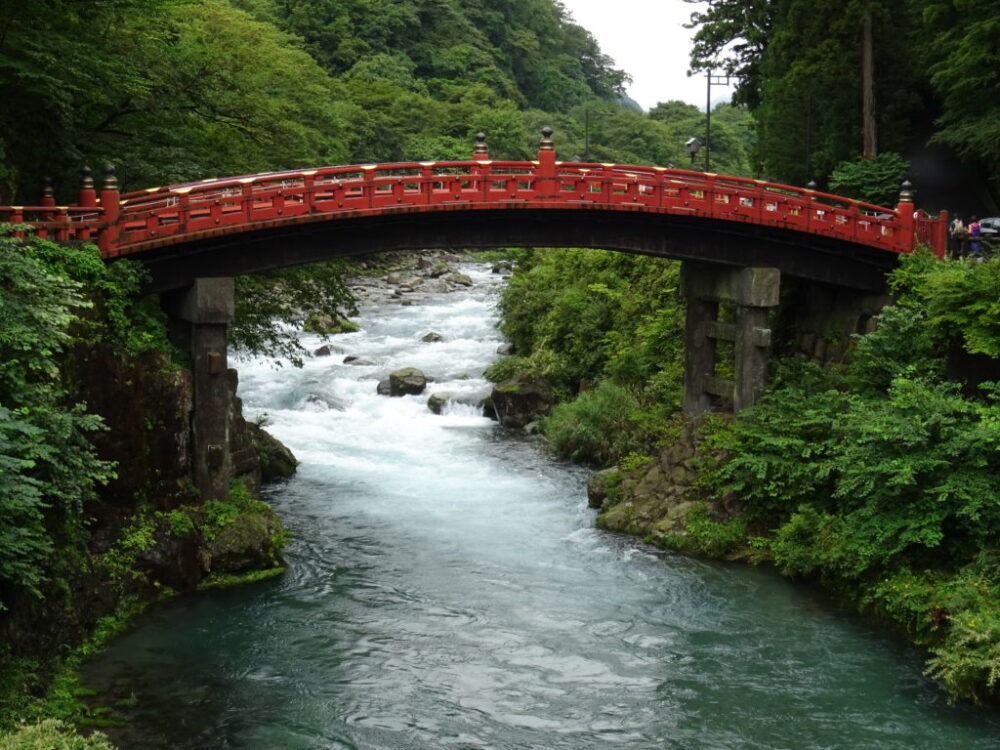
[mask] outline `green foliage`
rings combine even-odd
[[[497,360],[490,365],[484,373],[484,377],[489,381],[495,383],[502,383],[520,375],[531,374],[536,374],[533,369],[531,362],[527,358],[515,356],[506,356]]]
[[[852,362],[842,376],[801,362],[784,362],[767,395],[731,425],[715,429],[705,445],[723,452],[704,480],[715,493],[737,492],[750,527],[766,532],[765,553],[786,574],[818,578],[857,597],[862,604],[931,649],[930,674],[944,681],[952,694],[980,698],[996,694],[1000,672],[1000,564],[995,542],[1000,530],[1000,402],[997,385],[984,383],[981,396],[971,399],[946,379],[942,355],[954,341],[981,352],[997,352],[1000,334],[982,310],[996,299],[994,259],[980,263],[928,261],[919,255],[906,261],[892,279],[899,301],[881,313],[878,330],[859,339]]]
[[[931,0],[921,3],[928,44],[924,52],[929,64],[930,82],[941,102],[941,114],[934,140],[949,144],[966,157],[980,160],[993,175],[1000,166],[1000,104],[997,94],[1000,89],[1000,53],[995,42],[1000,29],[1000,13],[990,0]]]
[[[113,746],[109,743],[104,735],[97,733],[84,737],[77,734],[71,727],[56,719],[47,719],[34,724],[25,724],[11,732],[0,736],[0,746],[6,750],[113,750]]]
[[[27,244],[0,236],[0,381],[0,515],[5,519],[0,529],[0,610],[17,590],[39,595],[54,551],[51,535],[59,530],[68,534],[82,525],[83,503],[93,497],[95,486],[110,477],[111,466],[97,460],[86,434],[101,427],[99,420],[85,414],[81,406],[69,403],[57,359],[71,343],[70,327],[79,320],[76,314],[89,306],[80,293],[81,287],[51,261],[52,244],[36,241]]]
[[[543,432],[558,455],[577,461],[606,465],[613,463],[621,456],[640,450],[643,446],[637,436],[636,423],[632,416],[638,406],[636,399],[629,391],[608,381],[602,381],[592,390],[584,391],[573,401],[556,405],[549,417],[544,420]]]
[[[646,453],[666,434],[670,414],[680,406],[682,383],[683,304],[678,294],[678,263],[597,250],[533,251],[516,252],[517,270],[501,299],[502,329],[520,355],[498,361],[486,375],[495,381],[522,371],[547,377],[562,401],[578,397],[582,404],[559,406],[542,427],[562,455],[599,463],[613,463],[631,451]],[[573,446],[575,440],[585,440],[586,447]]]
[[[742,549],[747,542],[747,519],[743,516],[737,516],[721,521],[712,518],[707,504],[700,502],[694,504],[684,517],[685,531],[684,535],[673,535],[665,541],[671,548],[694,554],[717,558],[725,558]]]
[[[304,351],[294,331],[306,329],[309,321],[324,317],[334,321],[342,321],[350,314],[357,314],[355,301],[346,284],[347,267],[341,262],[327,262],[270,272],[261,275],[239,277],[236,282],[236,319],[230,329],[230,341],[236,349],[255,355],[268,355],[276,360],[287,359],[297,366],[301,366]]]
[[[899,200],[900,189],[909,169],[909,163],[896,152],[883,152],[870,159],[859,159],[842,162],[834,168],[829,180],[830,191],[834,193],[881,206],[895,206]]]
[[[1000,69],[995,41],[1000,24],[1000,15],[991,0],[928,0],[914,3],[901,0],[790,0],[688,0],[697,6],[693,19],[697,29],[691,62],[696,69],[720,69],[739,75],[736,101],[749,107],[756,125],[760,161],[768,177],[803,186],[811,178],[822,183],[837,169],[861,156],[862,84],[862,29],[867,18],[871,24],[874,59],[875,124],[879,152],[910,152],[914,132],[931,131],[935,140],[949,144],[970,161],[981,163],[983,175],[995,174],[1000,158],[999,116]],[[894,205],[898,182],[885,190],[859,191],[855,195],[882,205]],[[984,179],[979,186],[997,198],[996,186]]]

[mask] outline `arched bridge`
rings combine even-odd
[[[944,255],[947,215],[932,218],[915,211],[912,192],[905,182],[896,208],[885,208],[811,190],[767,182],[666,168],[557,161],[550,129],[545,129],[535,161],[491,161],[481,134],[471,160],[328,167],[216,179],[120,194],[112,169],[107,167],[99,191],[86,170],[76,205],[58,206],[49,187],[38,206],[0,206],[0,222],[29,225],[38,236],[62,242],[95,241],[105,259],[139,259],[151,272],[150,290],[164,292],[163,303],[191,348],[194,392],[191,426],[196,485],[204,499],[225,497],[231,472],[227,407],[231,398],[226,381],[227,326],[233,316],[233,276],[335,257],[398,249],[504,247],[598,247],[682,259],[683,294],[687,297],[684,410],[696,414],[723,403],[737,410],[753,403],[763,390],[771,338],[770,311],[778,306],[781,275],[800,278],[807,287],[794,311],[799,331],[825,331],[848,337],[877,306],[866,293],[884,291],[886,270],[922,241]],[[734,379],[716,377],[716,342],[733,342]],[[720,303],[735,310],[719,319]]]
[[[153,290],[185,287],[196,277],[231,276],[328,258],[383,250],[446,247],[466,248],[515,246],[600,247],[738,267],[768,266],[793,276],[874,291],[882,288],[884,275],[897,254],[910,252],[918,241],[928,243],[941,255],[946,243],[946,218],[929,218],[914,210],[912,194],[905,185],[896,208],[886,208],[789,185],[668,168],[557,161],[549,129],[545,130],[536,161],[493,161],[481,137],[472,160],[325,167],[209,180],[120,194],[110,167],[98,192],[86,174],[76,206],[57,206],[49,189],[38,206],[0,207],[0,221],[31,224],[39,235],[61,241],[95,241],[105,258],[131,257],[150,268]]]

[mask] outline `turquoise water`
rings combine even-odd
[[[426,397],[437,389],[472,398],[487,388],[480,375],[500,343],[493,308],[500,281],[483,267],[472,266],[473,290],[423,297],[412,308],[386,303],[363,310],[360,332],[337,338],[343,354],[310,360],[304,370],[272,369],[263,362],[241,362],[241,394],[251,415],[267,412],[272,429],[304,461],[296,478],[267,492],[292,533],[288,572],[280,579],[234,590],[191,596],[155,610],[88,669],[89,682],[116,697],[136,698],[129,727],[109,732],[124,748],[359,748],[364,750],[442,748],[664,748],[716,750],[754,748],[1000,748],[1000,721],[981,709],[948,707],[938,686],[923,677],[921,655],[832,605],[823,595],[760,570],[706,563],[658,552],[631,539],[597,531],[584,497],[585,472],[548,459],[535,442],[508,434],[459,403],[438,417],[426,408]],[[424,396],[392,399],[375,395],[376,380],[394,368],[413,365],[436,378]],[[364,357],[371,365],[344,365],[344,353]],[[432,329],[445,339],[428,345],[419,339]]]

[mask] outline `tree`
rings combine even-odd
[[[1000,36],[1000,7],[988,0],[961,2],[954,0],[938,0],[926,3],[923,17],[926,25],[930,63],[930,81],[941,102],[941,115],[937,122],[939,129],[932,139],[953,146],[958,153],[985,166],[986,172],[995,175],[1000,168],[1000,51],[997,41]],[[1000,183],[987,184],[993,191],[994,200],[1000,201]]]

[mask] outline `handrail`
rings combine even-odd
[[[119,194],[114,183],[106,184],[97,202],[95,190],[81,191],[81,206],[0,207],[0,222],[30,225],[39,235],[62,241],[96,240],[105,258],[136,254],[155,247],[280,225],[407,211],[480,210],[523,208],[579,209],[584,208],[669,214],[782,228],[852,242],[895,253],[910,253],[917,241],[929,242],[942,255],[946,238],[946,217],[931,218],[915,215],[911,196],[905,192],[896,208],[883,207],[808,189],[745,178],[659,167],[556,161],[554,150],[541,150],[537,161],[505,161],[480,158],[470,161],[433,161],[320,167],[205,180]]]

